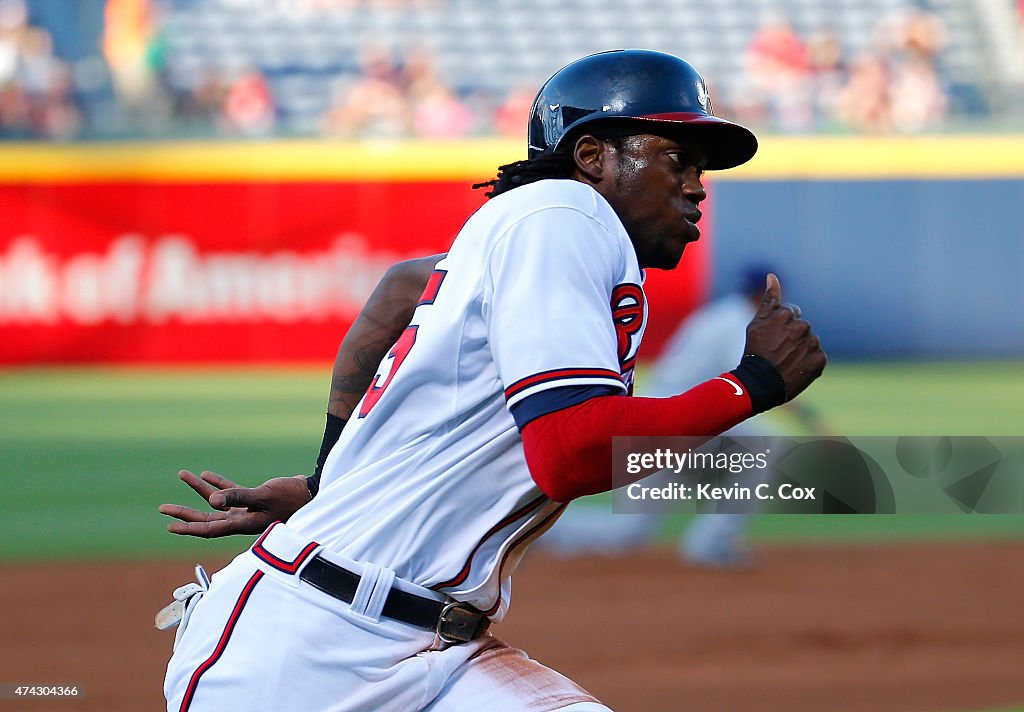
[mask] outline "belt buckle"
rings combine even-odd
[[[468,642],[474,639],[488,627],[489,621],[478,611],[467,603],[460,601],[450,601],[442,609],[434,630],[443,642],[451,644]]]

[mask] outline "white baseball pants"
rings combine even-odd
[[[209,591],[197,602],[168,666],[164,689],[169,712],[239,709],[314,712],[480,712],[546,712],[559,709],[577,712],[611,712],[575,683],[488,634],[465,644],[446,645],[432,632],[379,616],[390,585],[414,586],[396,581],[387,569],[343,560],[330,552],[309,549],[309,544],[279,523],[262,542],[260,556],[248,550],[213,577]],[[299,580],[300,565],[290,574],[288,565],[316,552],[363,575],[353,603],[348,605]],[[440,595],[415,586],[416,591],[432,597]]]

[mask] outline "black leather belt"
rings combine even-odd
[[[445,602],[419,596],[393,587],[386,598],[381,614],[386,617],[437,633],[442,640],[449,643],[467,642],[474,639],[487,630],[490,620],[483,613],[466,603],[455,601]],[[317,555],[301,570],[300,579],[329,595],[347,603],[352,603],[360,580],[360,576]]]

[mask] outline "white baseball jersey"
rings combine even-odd
[[[641,272],[630,240],[611,206],[592,188],[574,180],[545,180],[515,189],[491,200],[468,220],[432,277],[409,326],[381,364],[376,377],[325,463],[319,494],[290,519],[287,526],[348,558],[388,567],[400,577],[470,603],[499,621],[509,606],[509,577],[528,545],[549,527],[565,507],[540,492],[528,472],[518,428],[509,409],[525,403],[544,403],[555,388],[592,385],[620,394],[631,390],[634,364],[647,319]],[[541,405],[540,413],[558,406]]]

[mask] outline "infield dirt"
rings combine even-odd
[[[733,575],[684,568],[669,551],[641,551],[627,558],[529,556],[515,577],[514,604],[506,621],[494,629],[495,634],[576,680],[619,712],[694,710],[838,710],[854,712],[969,710],[1024,702],[1024,543],[946,544],[779,548],[761,550],[756,570]],[[0,702],[0,712],[27,710],[129,712],[162,709],[161,682],[174,633],[154,630],[152,615],[168,601],[171,590],[191,578],[191,562],[5,567],[0,580],[0,608],[4,613],[4,633],[0,638],[0,683],[60,683],[84,685],[85,698]],[[224,561],[205,561],[211,571]]]

